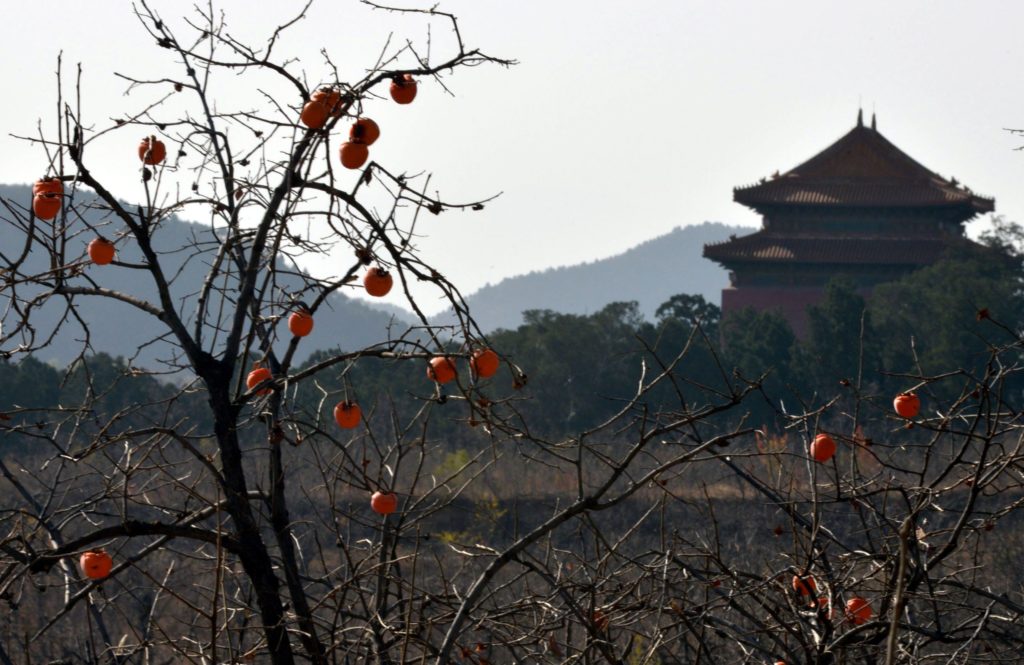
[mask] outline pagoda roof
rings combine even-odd
[[[964,219],[994,210],[994,200],[977,195],[954,180],[947,180],[923,166],[894,145],[873,127],[865,127],[858,118],[858,125],[830,146],[791,170],[755,184],[734,189],[734,200],[757,210],[776,209],[781,206],[864,207],[963,208]]]
[[[788,264],[795,263],[845,265],[893,265],[924,266],[932,264],[939,260],[948,249],[977,245],[962,236],[945,234],[932,237],[896,237],[889,235],[835,235],[785,234],[763,230],[741,237],[735,237],[723,242],[705,245],[703,254],[707,258],[723,264],[733,264],[746,262]]]

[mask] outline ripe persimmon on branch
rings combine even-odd
[[[5,473],[20,495],[33,498],[32,523],[4,545],[11,564],[2,581],[5,597],[60,560],[61,586],[78,590],[36,634],[41,635],[79,602],[97,603],[64,558],[95,547],[115,550],[112,579],[134,567],[151,575],[164,597],[209,605],[210,639],[191,644],[167,635],[167,643],[184,654],[205,658],[233,645],[250,653],[267,653],[275,664],[295,662],[295,639],[307,659],[324,663],[333,638],[315,615],[323,600],[311,595],[297,528],[290,516],[283,441],[314,437],[327,427],[317,415],[307,422],[297,419],[292,402],[298,384],[350,365],[356,358],[428,359],[439,353],[465,355],[484,344],[456,288],[418,257],[410,240],[417,213],[455,207],[481,209],[485,200],[450,205],[366,158],[381,128],[364,114],[387,98],[409,105],[424,84],[440,89],[443,77],[465,66],[513,63],[464,47],[455,16],[436,10],[376,9],[413,14],[454,34],[449,54],[438,59],[436,42],[422,52],[412,43],[386,50],[358,81],[343,80],[335,69],[322,84],[311,87],[278,52],[281,39],[309,8],[275,29],[263,49],[234,40],[211,4],[174,29],[143,0],[135,7],[141,25],[180,67],[180,78],[149,79],[121,73],[131,92],[159,90],[158,100],[105,127],[86,126],[78,89],[68,99],[61,81],[58,135],[41,139],[50,165],[29,206],[5,200],[5,223],[21,232],[18,256],[5,256],[5,322],[3,341],[8,356],[42,352],[71,327],[83,344],[75,367],[87,377],[81,406],[50,409],[38,430],[50,447],[49,472],[25,481]],[[100,406],[106,386],[89,376],[91,331],[84,311],[94,299],[107,299],[151,317],[160,329],[152,339],[137,339],[139,350],[154,344],[165,352],[162,369],[185,377],[186,389],[108,411]],[[382,296],[397,281],[420,320],[418,331],[337,355],[302,373],[293,367],[296,350],[321,309],[365,270],[368,293]],[[293,89],[294,101],[272,100],[261,110],[230,110],[217,92],[218,72],[273,74]],[[94,146],[135,133],[142,185],[137,193],[115,192],[90,159]],[[150,565],[172,541],[193,559],[215,561],[209,582],[181,592]],[[416,306],[409,284],[413,279],[434,283],[458,316],[456,349]],[[291,256],[336,254],[340,245],[355,255],[342,274],[320,279],[288,267]],[[367,462],[346,476],[345,484],[366,495],[397,481],[398,465],[370,476]],[[198,216],[211,209],[209,229],[196,229],[178,246],[167,229],[175,213]],[[251,607],[257,613],[256,630],[218,615]],[[231,559],[241,565],[237,599],[225,585]],[[51,329],[39,329],[37,311],[60,308]],[[306,318],[304,335],[282,325],[296,311]],[[342,455],[371,436],[364,433],[339,446]],[[386,548],[381,541],[382,572],[376,584],[388,582]],[[183,275],[206,272],[196,290]],[[106,618],[93,613],[107,645]],[[381,649],[380,628],[367,621]],[[336,153],[335,136],[349,132]],[[397,448],[382,449],[381,464]],[[358,409],[347,395],[339,404]]]
[[[474,322],[458,289],[415,251],[421,212],[482,208],[488,200],[448,203],[398,166],[370,159],[389,129],[371,119],[379,104],[416,104],[467,66],[512,64],[466,47],[454,16],[440,11],[369,7],[413,16],[432,28],[430,44],[387,47],[356,81],[345,80],[330,61],[314,86],[279,51],[305,8],[256,49],[233,38],[212,5],[174,26],[140,2],[139,22],[181,71],[159,80],[119,73],[132,92],[156,90],[156,101],[98,128],[62,82],[57,132],[37,140],[49,164],[30,201],[1,198],[4,231],[17,239],[1,252],[4,369],[42,365],[35,357],[74,342],[77,354],[52,395],[28,390],[0,412],[6,454],[0,456],[0,604],[0,662],[78,661],[335,663],[658,662],[1005,662],[1023,647],[1017,572],[990,539],[1017,547],[1014,525],[1021,500],[1020,343],[1015,326],[989,321],[980,368],[927,373],[918,366],[890,379],[915,398],[884,394],[869,368],[827,394],[785,396],[789,409],[756,378],[728,368],[691,301],[676,297],[661,311],[670,323],[639,342],[628,363],[629,389],[589,398],[618,400],[579,431],[548,431],[530,420],[531,395],[555,401],[567,381],[613,358],[568,368],[552,391],[534,392],[516,356],[493,346]],[[417,322],[380,329],[376,341],[303,354],[349,287],[377,297],[400,290]],[[128,361],[98,355],[96,303],[109,303],[117,320],[150,322],[135,331]],[[288,94],[236,108],[221,96],[222,75],[270,75]],[[138,190],[118,192],[93,156],[98,145],[121,142],[139,173]],[[430,284],[452,308],[455,321],[436,326],[412,297],[416,282]],[[308,275],[293,264],[314,255],[351,257],[331,276]],[[558,361],[600,343],[572,334],[555,348]],[[777,423],[754,422],[752,399],[767,403]],[[598,327],[603,334],[631,311],[618,303]],[[694,357],[710,369],[700,380],[687,368]],[[453,37],[447,54],[435,58],[443,33]],[[556,328],[557,317],[537,315],[537,327]],[[184,226],[178,213],[210,222]]]

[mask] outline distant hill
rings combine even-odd
[[[89,341],[92,351],[124,356],[134,365],[157,369],[160,360],[170,357],[174,347],[168,340],[138,347],[168,331],[163,325],[132,307],[100,297],[80,297],[76,311],[90,329]],[[386,339],[388,326],[395,322],[397,335],[406,327],[394,314],[380,311],[342,294],[335,294],[318,310],[314,332],[299,346],[298,360],[317,350],[339,346],[345,349],[355,349]],[[209,227],[171,217],[162,222],[154,237],[154,248],[161,254],[166,274],[173,276],[172,292],[181,315],[190,321],[210,257],[210,252],[191,258],[179,249],[191,242],[212,243],[213,235]],[[156,294],[146,272],[123,267],[104,268],[90,267],[85,274],[101,286],[120,290],[135,296],[155,301]],[[82,327],[72,318],[61,326],[52,344],[36,354],[40,359],[63,366],[76,357],[83,347]],[[66,310],[54,302],[32,313],[37,336],[48,335]],[[24,241],[22,233],[5,223],[0,223],[0,251],[6,258],[17,257]],[[31,202],[31,188],[26,185],[0,185],[0,198],[24,207]],[[86,219],[93,225],[108,221],[101,232],[112,238],[124,225],[107,212],[97,209],[86,212]],[[278,261],[277,286],[283,292],[297,292],[301,281],[292,267]],[[93,234],[77,223],[73,226],[83,232],[68,241],[68,260],[81,255]],[[118,260],[142,264],[142,257],[133,242],[118,244]],[[36,250],[29,255],[26,269],[45,270],[48,258]],[[15,313],[7,310],[7,297],[1,297],[0,304],[4,310],[4,331],[12,331]],[[21,289],[17,292],[22,301],[39,290]],[[284,333],[277,347],[283,349],[289,340],[286,328]],[[14,348],[20,340],[11,339],[4,348]],[[80,191],[76,196],[87,198],[92,195]]]
[[[597,311],[610,302],[636,300],[646,318],[653,320],[656,308],[674,294],[700,294],[708,301],[719,305],[721,289],[729,284],[726,270],[701,256],[704,244],[725,240],[732,234],[742,235],[752,232],[751,228],[706,222],[699,225],[676,228],[669,233],[643,243],[619,255],[588,263],[551,269],[505,279],[494,285],[488,285],[466,297],[470,310],[483,330],[490,331],[499,328],[514,329],[522,323],[522,312],[531,309],[548,309],[564,313],[588,314]]]
[[[644,315],[652,320],[657,306],[677,293],[699,294],[717,304],[728,277],[723,269],[701,257],[703,245],[752,230],[708,222],[697,226],[681,227],[611,258],[512,277],[480,289],[466,298],[475,318],[485,331],[519,326],[523,310],[543,309],[582,314],[596,312],[610,302],[637,300]],[[98,297],[81,297],[75,314],[88,325],[90,351],[123,356],[136,365],[155,369],[176,350],[168,339],[146,344],[168,330],[147,315],[121,303]],[[387,339],[389,325],[399,334],[413,315],[397,307],[384,311],[337,293],[318,312],[314,332],[300,345],[299,361],[317,350],[335,347],[354,349]],[[171,217],[163,221],[154,236],[155,249],[161,254],[167,275],[173,275],[172,291],[180,313],[188,322],[194,312],[196,295],[200,291],[209,254],[191,258],[179,250],[191,242],[212,243],[211,228]],[[155,302],[156,293],[144,271],[121,267],[106,269],[89,268],[85,276],[101,286],[119,290]],[[41,360],[64,366],[80,353],[84,343],[83,328],[71,315],[61,326],[52,343],[36,354]],[[66,310],[55,301],[32,312],[37,338],[51,334]],[[0,253],[9,258],[20,253],[23,236],[9,225],[0,223]],[[110,213],[97,209],[86,212],[86,220],[111,238],[123,227]],[[0,185],[0,197],[22,207],[29,204],[32,190],[26,185]],[[292,267],[278,262],[277,287],[281,292],[298,292],[301,281]],[[77,223],[81,233],[68,240],[68,261],[81,254],[93,234]],[[142,257],[131,241],[118,243],[119,260],[142,264]],[[44,271],[49,258],[39,252],[30,252],[26,269]],[[15,316],[5,298],[0,298],[0,305],[4,310],[4,330],[11,331]],[[20,287],[18,297],[23,302],[39,291]],[[4,346],[13,349],[20,341],[12,338]],[[283,334],[278,344],[282,350],[289,338]]]

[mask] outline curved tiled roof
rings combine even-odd
[[[809,181],[801,178],[782,177],[757,186],[757,192],[751,192],[752,187],[745,190],[735,190],[735,200],[755,207],[759,204],[837,205],[872,207],[925,207],[955,205],[969,205],[978,212],[987,212],[993,210],[993,201],[975,196],[969,192],[927,182],[858,181],[826,180]]]
[[[954,180],[946,180],[909,157],[874,129],[859,124],[836,142],[815,156],[786,173],[750,186],[736,188],[733,195],[736,201],[756,209],[775,206],[927,207],[962,207],[964,220],[980,212],[990,212],[995,208],[993,199],[982,197],[961,186]]]
[[[703,254],[706,258],[722,263],[731,263],[752,261],[760,263],[797,263],[828,264],[928,265],[934,263],[950,248],[959,245],[975,245],[969,240],[959,235],[942,235],[934,237],[904,237],[865,235],[848,236],[786,235],[764,231],[714,244],[705,245]]]

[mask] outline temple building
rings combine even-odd
[[[874,116],[868,128],[859,113],[856,126],[828,148],[791,170],[749,186],[734,188],[734,200],[757,211],[764,218],[761,231],[704,247],[704,256],[724,266],[729,272],[730,285],[722,291],[722,315],[748,306],[759,310],[779,308],[798,336],[806,334],[808,305],[818,302],[829,279],[840,274],[851,277],[866,298],[876,284],[893,280],[937,261],[950,248],[974,243],[964,236],[964,223],[981,213],[994,211],[994,200],[977,195],[954,179],[947,180],[913,160],[877,131]]]

